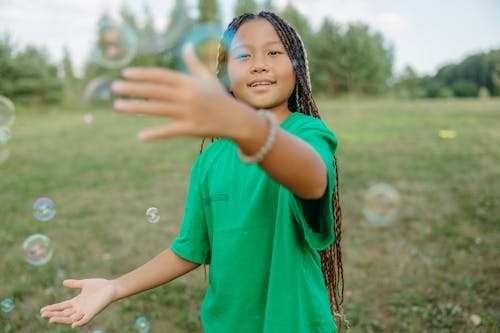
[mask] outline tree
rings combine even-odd
[[[218,4],[216,0],[199,0],[199,13],[198,22],[202,22],[204,23],[208,22],[213,23],[220,25],[221,25],[221,22],[219,9]]]
[[[262,5],[261,8],[262,10],[267,11],[276,11],[276,9],[274,5],[272,0],[265,0]]]
[[[418,98],[424,96],[425,92],[421,86],[420,79],[415,71],[411,66],[407,65],[404,69],[398,80],[395,85],[394,88],[398,97],[409,98]]]
[[[258,11],[258,7],[255,1],[253,0],[237,0],[235,8],[235,16],[238,16],[245,13],[255,13]]]
[[[392,76],[393,52],[391,47],[385,47],[382,35],[378,33],[371,33],[369,27],[363,24],[350,24],[340,42],[339,58],[336,58],[337,65],[336,79],[342,89],[348,92],[367,94],[381,94],[387,91],[389,80]]]
[[[332,96],[335,95],[340,88],[339,84],[336,79],[337,72],[339,71],[336,59],[340,57],[340,50],[339,46],[342,38],[340,26],[336,24],[330,19],[324,19],[319,31],[317,32],[312,40],[309,57],[309,61],[313,91],[318,91],[326,93]],[[329,59],[329,61],[325,61],[325,59]]]

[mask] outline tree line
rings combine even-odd
[[[267,0],[259,5],[253,0],[237,0],[233,16],[246,12],[257,12],[261,10],[275,11],[295,27],[301,36],[308,54],[313,90],[319,96],[337,96],[345,94],[370,95],[393,95],[403,98],[428,98],[494,96],[500,96],[500,49],[472,55],[457,64],[451,64],[441,67],[435,75],[419,76],[409,65],[398,77],[394,73],[394,47],[380,34],[361,22],[342,26],[331,19],[324,19],[318,29],[313,29],[309,21],[290,2],[282,9],[275,8],[272,0]],[[75,75],[72,59],[68,51],[64,49],[62,63],[53,63],[45,49],[28,46],[18,49],[7,34],[0,38],[0,94],[19,102],[33,103],[38,105],[64,103],[73,103],[81,99],[84,88],[93,79],[100,76],[119,77],[120,68],[103,68],[92,56],[87,60],[80,75]],[[139,43],[138,52],[129,65],[136,66],[160,66],[178,69],[179,60],[175,53],[176,47],[185,33],[198,24],[211,23],[223,29],[218,0],[198,0],[198,15],[193,17],[184,0],[177,0],[166,20],[168,24],[159,31],[155,28],[153,16],[149,7],[144,6],[142,13],[134,13],[124,2],[120,10],[120,19],[134,31]],[[160,50],[144,52],[147,48],[144,42],[161,44]],[[105,24],[111,18],[104,12],[97,21],[97,26]]]

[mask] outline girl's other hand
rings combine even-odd
[[[229,136],[231,125],[231,114],[227,109],[238,103],[232,98],[218,80],[195,55],[192,45],[187,45],[183,51],[183,56],[191,75],[172,70],[161,68],[126,68],[123,73],[125,80],[114,82],[112,88],[114,93],[131,99],[119,99],[115,101],[114,106],[115,110],[122,113],[139,114],[170,118],[171,122],[167,125],[159,128],[142,131],[139,135],[140,139],[147,141],[184,135],[204,137],[212,137]]]
[[[43,307],[40,311],[41,317],[48,319],[51,323],[55,323],[69,325],[73,327],[80,327],[86,324],[106,307],[113,302],[117,294],[115,286],[112,281],[104,279],[87,279],[83,280],[64,280],[63,285],[68,288],[76,288],[81,289],[80,294],[69,300]]]

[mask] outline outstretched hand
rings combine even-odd
[[[80,327],[86,324],[107,306],[112,303],[116,295],[116,289],[114,285],[110,280],[100,279],[86,279],[84,280],[64,280],[63,285],[68,288],[76,288],[81,289],[80,294],[69,300],[43,307],[40,311],[41,317],[49,319],[50,323],[55,323],[69,325],[73,327]]]
[[[114,109],[120,113],[138,114],[170,118],[171,122],[163,127],[143,131],[138,135],[141,140],[148,141],[184,135],[204,137],[211,137],[229,136],[231,129],[231,114],[227,109],[233,107],[237,102],[226,91],[220,82],[196,56],[192,45],[188,44],[183,51],[183,58],[189,70],[191,75],[172,70],[161,68],[127,68],[123,73],[125,80],[113,82],[112,88],[114,93],[129,98],[115,100]]]

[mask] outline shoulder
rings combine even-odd
[[[200,154],[194,163],[193,167],[193,171],[200,173],[206,172],[210,167],[216,165],[218,161],[223,161],[233,148],[234,144],[233,142],[225,138],[221,138],[209,144]]]
[[[329,141],[333,141],[336,145],[338,141],[335,135],[331,129],[324,123],[322,119],[318,118],[308,115],[297,112],[293,112],[283,123],[283,128],[293,134],[303,138],[321,137]]]

